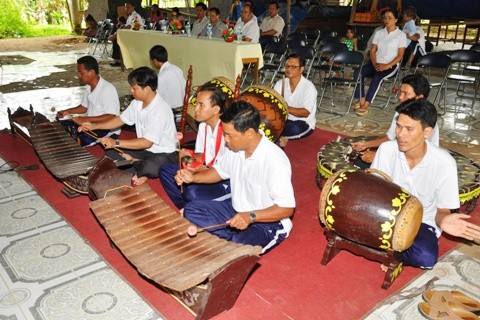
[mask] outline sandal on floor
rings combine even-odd
[[[362,108],[358,109],[354,112],[359,116],[366,116],[368,113],[368,109],[360,109]]]
[[[454,291],[434,290],[425,290],[422,295],[425,301],[433,303],[442,302],[452,302],[456,304],[460,305],[467,310],[474,312],[480,311],[480,301],[474,299],[468,296],[460,291],[452,290]]]
[[[436,320],[477,320],[480,318],[473,313],[465,309],[460,305],[450,302],[443,302],[435,305],[425,302],[421,302],[418,306],[419,311],[424,316],[429,319]]]
[[[360,102],[356,102],[351,105],[351,106],[353,110],[357,110],[360,109],[361,105],[361,104]]]

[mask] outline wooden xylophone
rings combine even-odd
[[[248,276],[258,260],[262,247],[238,244],[221,239],[207,232],[200,233],[195,237],[188,237],[187,230],[191,224],[168,206],[148,185],[148,183],[138,187],[108,196],[90,203],[91,208],[113,242],[142,275],[154,281],[172,294],[199,319],[207,319],[233,306]]]

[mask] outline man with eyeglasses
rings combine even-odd
[[[285,78],[277,82],[273,89],[282,95],[288,106],[288,118],[281,136],[279,139],[279,144],[283,149],[287,144],[288,140],[293,139],[297,139],[306,137],[312,134],[315,128],[316,122],[317,91],[313,83],[305,78],[303,74],[305,67],[305,60],[303,56],[296,54],[292,54],[288,56],[285,68]]]

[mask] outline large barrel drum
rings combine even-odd
[[[423,207],[419,200],[397,185],[379,175],[359,170],[347,170],[336,171],[327,181],[320,196],[319,213],[320,219],[327,229],[331,230],[342,237],[376,249],[385,250],[404,251],[411,246],[418,232],[423,216]]]
[[[242,92],[239,99],[248,102],[258,109],[262,118],[260,128],[271,141],[276,141],[280,136],[284,128],[288,115],[287,104],[281,95],[269,87],[262,85],[255,85],[249,87]]]

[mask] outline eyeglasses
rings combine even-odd
[[[302,66],[287,65],[285,65],[285,69],[292,69],[299,68]]]

